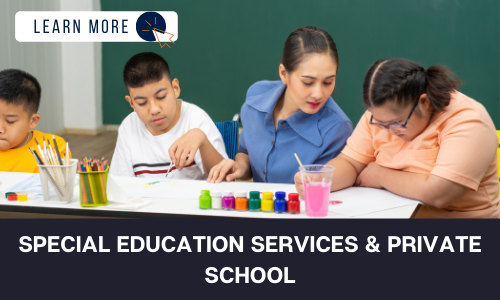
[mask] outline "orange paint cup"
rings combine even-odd
[[[248,211],[248,202],[247,193],[244,191],[240,191],[235,193],[236,197],[235,202],[235,210],[238,211]]]

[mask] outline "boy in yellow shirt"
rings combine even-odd
[[[30,131],[38,125],[41,117],[38,112],[41,95],[41,88],[36,78],[26,72],[15,69],[0,70],[0,171],[39,173],[37,163],[30,152],[28,148],[33,147],[38,150],[35,142],[35,138],[43,147],[43,138],[50,140],[52,145],[54,136],[37,131]],[[66,145],[63,139],[56,136],[55,138],[61,155],[64,155],[66,151]]]

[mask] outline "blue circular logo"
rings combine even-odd
[[[138,34],[143,40],[148,41],[156,41],[156,37],[155,30],[157,34],[163,34],[166,29],[166,23],[163,17],[159,13],[155,12],[145,12],[137,19],[136,26],[136,30]]]

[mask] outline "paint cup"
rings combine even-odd
[[[221,210],[222,208],[222,192],[218,191],[213,191],[211,192],[212,202],[212,209],[217,210]]]
[[[284,198],[286,197],[286,193],[281,191],[279,191],[275,193],[274,209],[275,213],[281,214],[282,213],[286,213],[287,211],[287,200]]]
[[[312,217],[326,217],[328,213],[328,204],[330,192],[330,188],[332,180],[334,168],[334,166],[314,164],[312,165],[305,165],[299,168],[301,173],[301,178],[303,183],[306,208],[306,215]]]
[[[18,194],[17,201],[27,201],[28,199],[28,195],[24,194]]]
[[[249,202],[247,196],[247,192],[243,191],[237,191],[235,194],[236,198],[235,199],[235,210],[238,211],[248,211],[249,207],[248,204]]]
[[[263,192],[262,194],[261,207],[261,211],[263,212],[270,213],[274,212],[274,206],[273,193],[271,192]]]
[[[299,214],[300,212],[300,207],[299,194],[297,193],[290,193],[288,196],[287,208],[287,212],[290,214]]]
[[[208,190],[202,190],[199,199],[199,205],[200,209],[205,210],[211,209],[212,205],[212,198],[210,195],[210,191]]]
[[[250,195],[249,204],[249,211],[254,212],[260,212],[261,210],[261,205],[260,192],[258,191],[252,191],[248,194]]]
[[[235,206],[235,200],[234,193],[231,191],[227,191],[223,193],[222,204],[223,210],[234,210]]]

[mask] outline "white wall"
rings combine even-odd
[[[11,68],[16,68],[24,70],[28,72],[37,78],[42,88],[42,92],[41,103],[39,111],[41,115],[41,120],[36,130],[53,133],[61,133],[65,128],[64,119],[62,85],[62,76],[61,43],[21,43],[16,41],[15,36],[15,14],[19,11],[23,10],[30,11],[37,11],[41,10],[54,11],[60,9],[60,0],[16,0],[12,1],[6,0],[0,0],[0,70]]]
[[[39,111],[42,117],[37,130],[50,133],[77,132],[92,134],[99,132],[102,128],[102,58],[101,43],[20,43],[15,40],[15,14],[19,11],[56,11],[60,10],[75,11],[81,10],[85,11],[100,10],[100,0],[0,0],[0,70],[8,68],[17,68],[27,71],[37,78],[42,88],[42,97]]]
[[[70,132],[80,132],[84,130],[88,132],[96,131],[96,133],[102,129],[102,43],[71,43],[62,43],[62,64],[64,111],[64,122],[66,129]],[[100,1],[96,0],[61,0],[61,11],[100,11]]]

